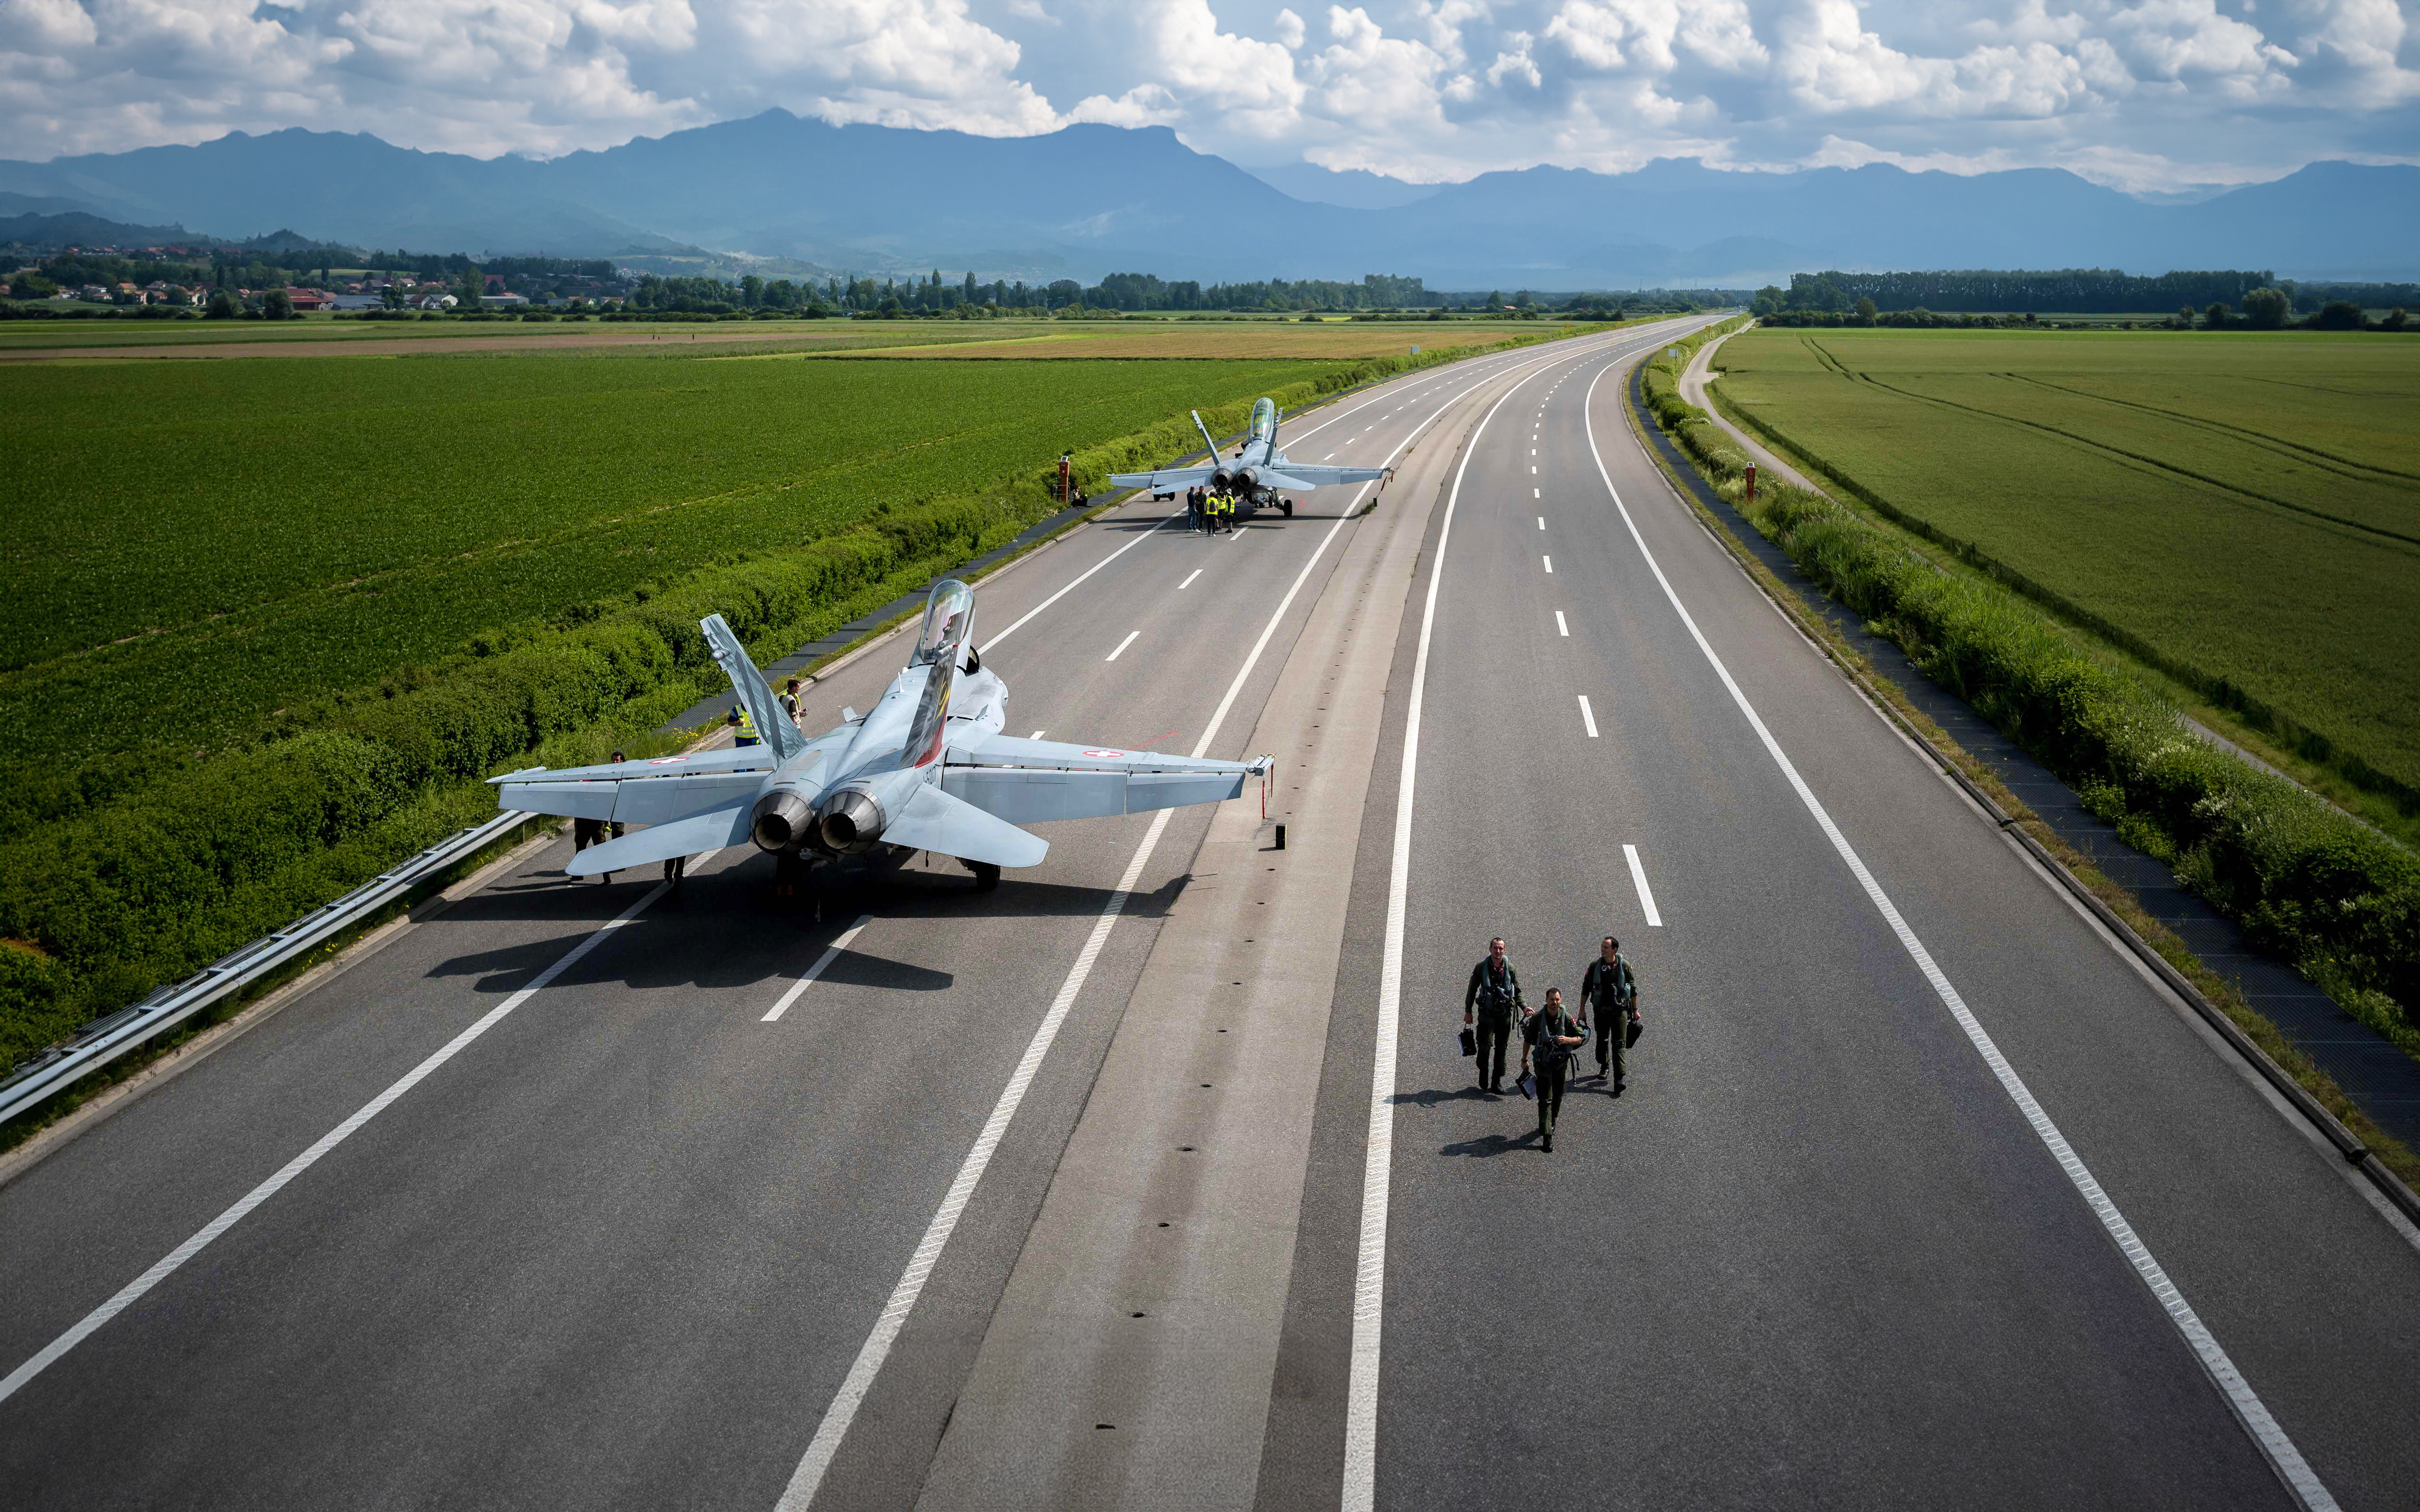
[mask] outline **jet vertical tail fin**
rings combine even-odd
[[[1208,460],[1214,467],[1219,460],[1218,445],[1211,436],[1196,409],[1191,412],[1195,424],[1204,440],[1208,454]]]
[[[700,622],[712,656],[731,680],[741,705],[746,710],[763,740],[771,748],[778,761],[785,761],[804,748],[805,740],[777,701],[746,650],[719,612]]]

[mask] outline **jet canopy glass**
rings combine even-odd
[[[1279,418],[1277,408],[1271,398],[1263,397],[1255,401],[1250,414],[1249,436],[1253,441],[1266,441],[1274,437]]]
[[[943,579],[932,589],[911,665],[929,665],[951,657],[970,636],[975,599],[970,587],[958,579]]]

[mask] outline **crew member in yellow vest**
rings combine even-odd
[[[760,743],[760,736],[750,713],[743,705],[736,705],[726,717],[726,723],[736,727],[735,747],[752,747]]]

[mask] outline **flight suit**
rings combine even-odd
[[[1617,949],[1615,960],[1609,965],[1600,958],[1590,961],[1581,983],[1580,998],[1597,1033],[1596,1054],[1601,1074],[1609,1072],[1618,1088],[1626,1079],[1625,1056],[1628,1020],[1637,1002],[1635,977],[1625,957]]]
[[[1466,994],[1465,1013],[1472,1015],[1475,1023],[1479,1085],[1487,1089],[1500,1091],[1508,1045],[1514,1030],[1514,1017],[1521,997],[1517,976],[1508,957],[1500,974],[1493,969],[1491,960],[1483,957],[1471,972]]]

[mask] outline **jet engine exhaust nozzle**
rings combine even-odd
[[[778,853],[788,849],[813,832],[813,811],[809,803],[797,793],[779,789],[758,799],[752,810],[750,833],[754,843],[763,851]]]
[[[845,789],[827,801],[817,821],[819,837],[826,849],[842,855],[866,852],[877,841],[888,822],[884,812],[872,795],[859,789]]]

